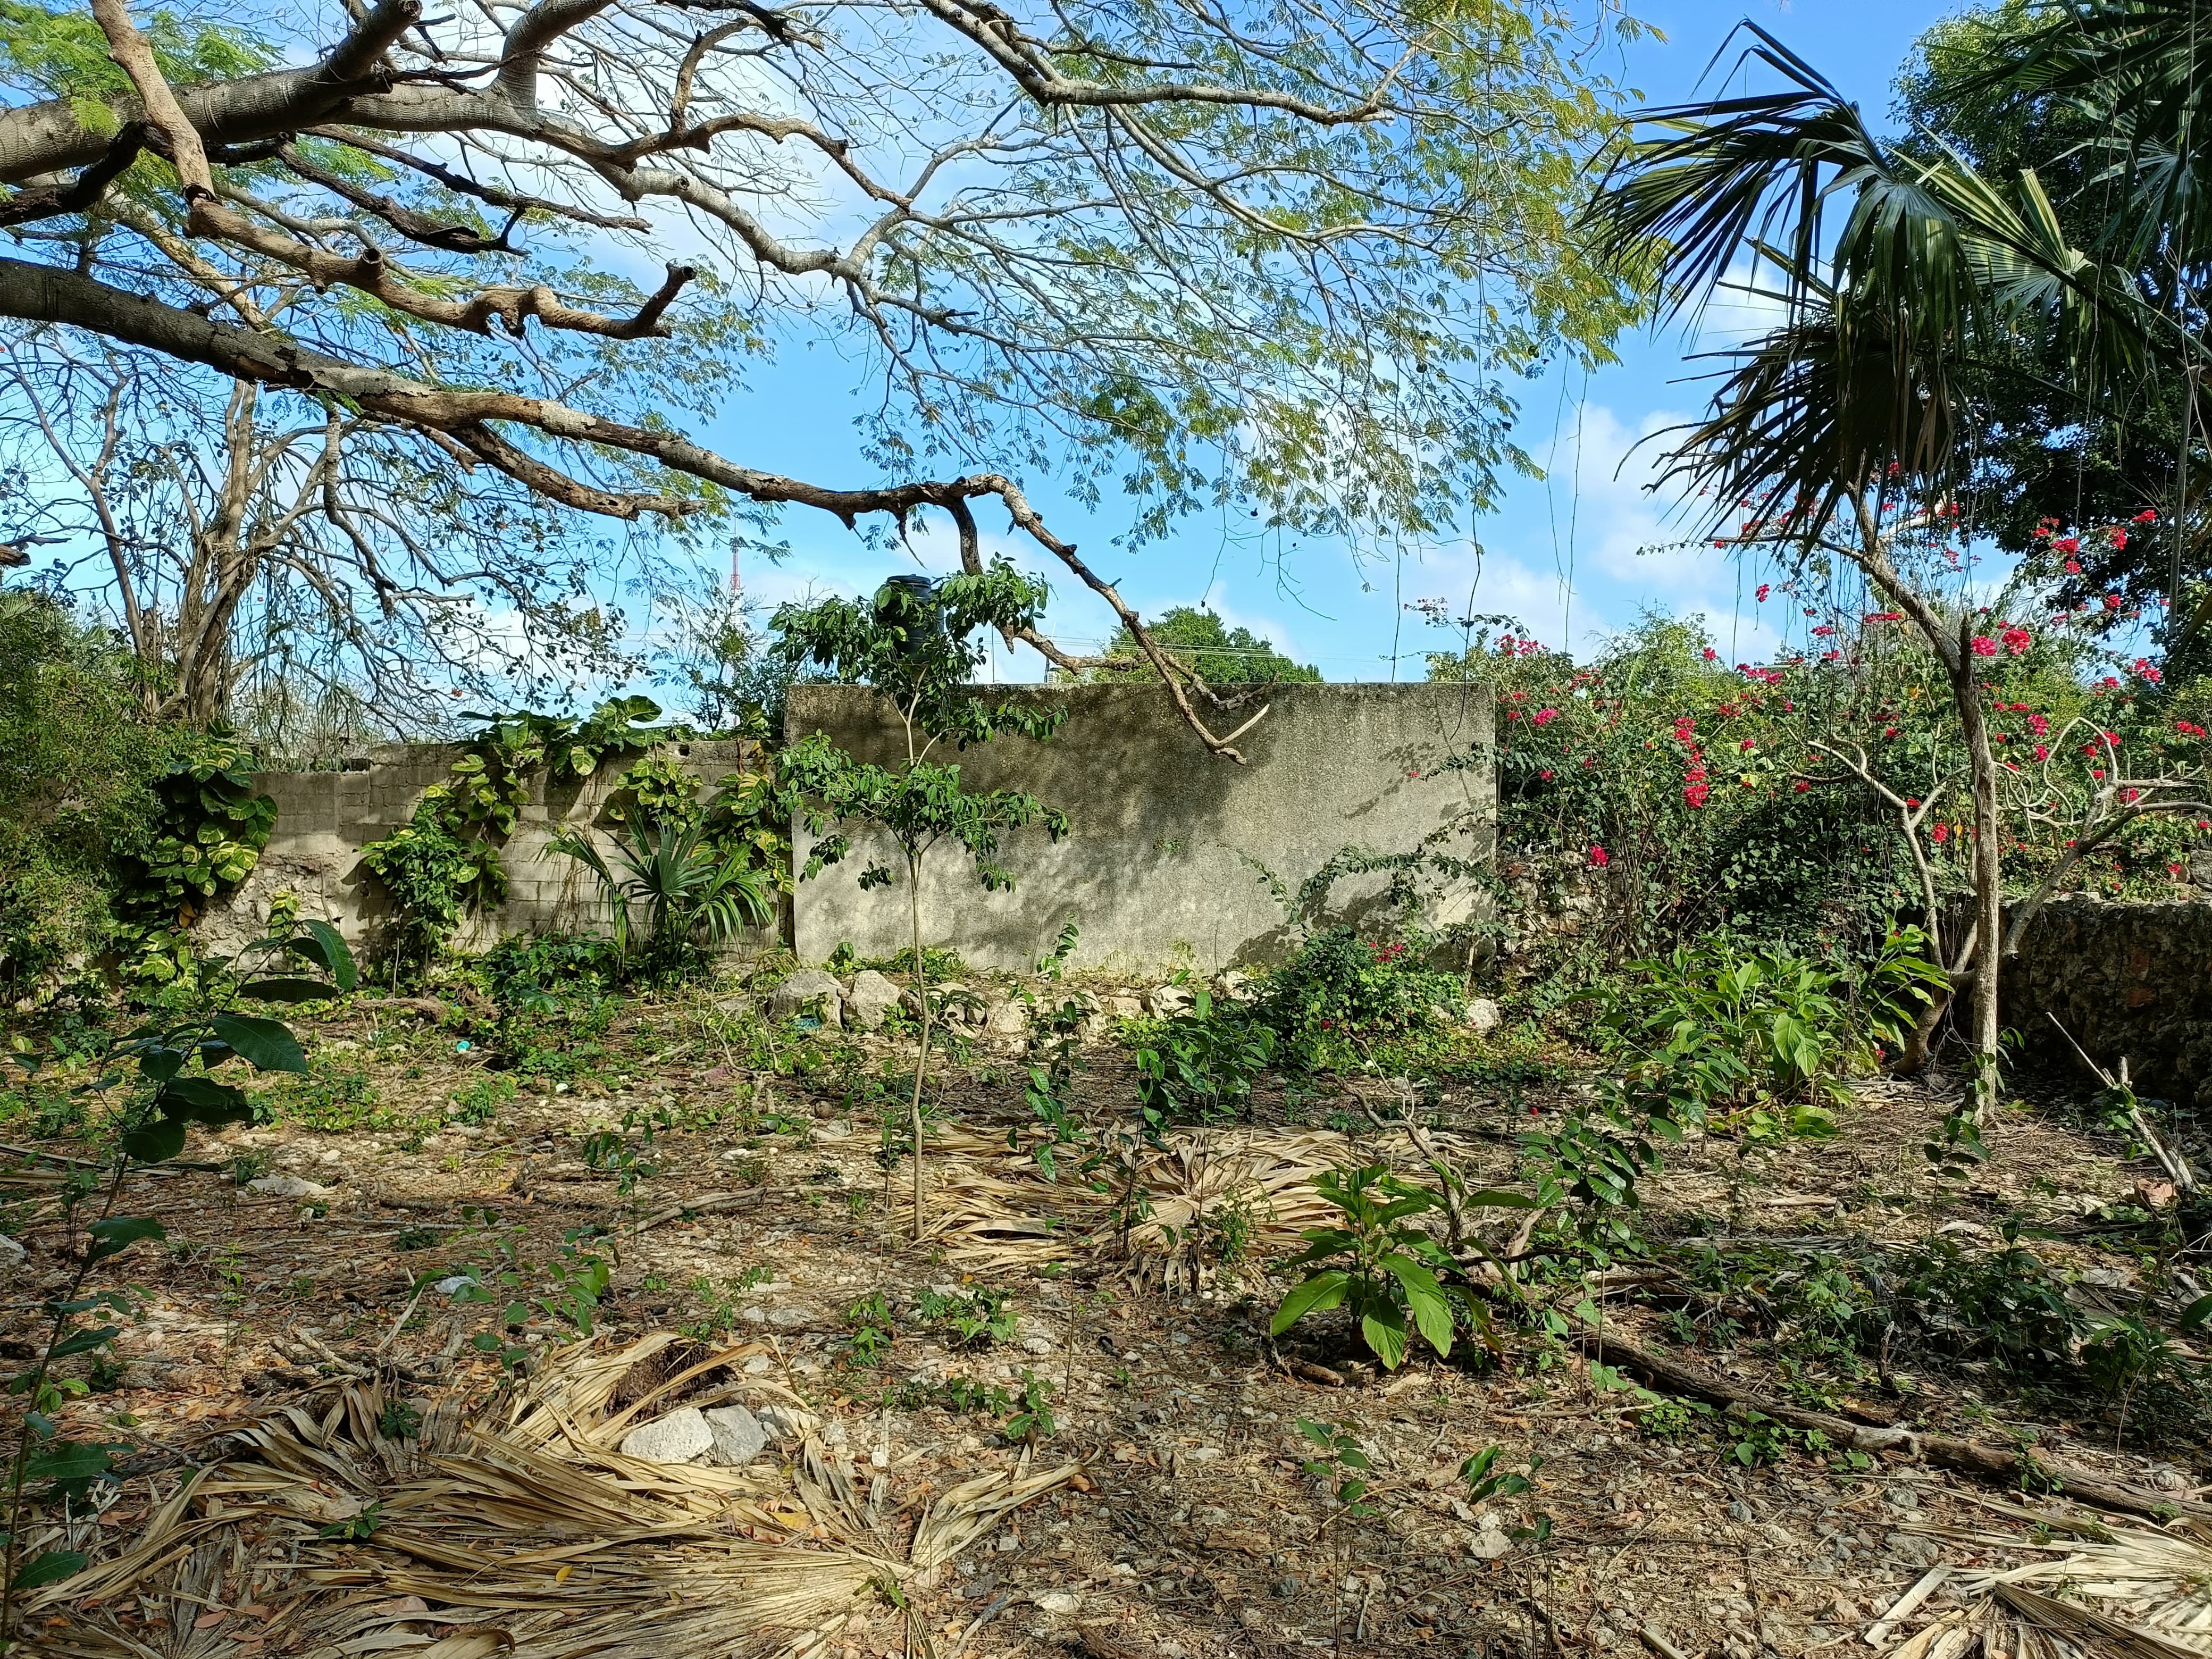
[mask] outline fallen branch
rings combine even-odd
[[[2017,1486],[2023,1478],[2036,1480],[2104,1508],[2161,1521],[2179,1514],[2212,1521],[2212,1506],[2112,1481],[2083,1469],[2025,1455],[2020,1450],[1910,1431],[1868,1427],[1836,1416],[1797,1407],[1735,1384],[1705,1369],[1644,1347],[1612,1328],[1604,1334],[1580,1333],[1572,1340],[1577,1347],[1594,1352],[1601,1346],[1606,1358],[1670,1391],[1724,1407],[1741,1406],[1796,1428],[1819,1431],[1838,1447],[1869,1453],[1894,1453],[1962,1473]]]

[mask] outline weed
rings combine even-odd
[[[1018,1398],[1019,1408],[1007,1421],[1002,1432],[1008,1442],[1025,1441],[1033,1445],[1052,1438],[1058,1431],[1049,1405],[1052,1391],[1048,1384],[1025,1367],[1022,1374],[1020,1390]]]
[[[257,1150],[239,1153],[230,1161],[229,1174],[234,1183],[241,1187],[268,1174],[272,1166],[272,1156],[268,1152]]]
[[[441,1235],[437,1229],[428,1226],[410,1226],[399,1232],[393,1239],[393,1249],[399,1252],[412,1252],[436,1248],[441,1241]]]
[[[386,1401],[379,1417],[377,1431],[387,1439],[398,1440],[414,1439],[419,1436],[422,1425],[422,1415],[419,1410],[409,1402],[395,1398]]]
[[[452,1097],[453,1109],[450,1115],[453,1121],[477,1126],[488,1126],[495,1121],[500,1107],[512,1101],[519,1091],[514,1077],[506,1073],[485,1072],[478,1073]]]
[[[1005,1292],[981,1286],[970,1291],[945,1295],[926,1289],[916,1303],[916,1316],[926,1322],[950,1328],[957,1346],[973,1349],[1012,1340],[1017,1329],[1017,1317]]]
[[[319,1539],[331,1540],[363,1540],[370,1538],[382,1527],[386,1519],[379,1503],[371,1503],[352,1516],[320,1528],[316,1534]]]
[[[1307,1316],[1346,1307],[1367,1346],[1387,1369],[1395,1370],[1406,1357],[1410,1331],[1416,1331],[1443,1358],[1450,1354],[1455,1325],[1464,1322],[1487,1339],[1488,1321],[1480,1304],[1464,1295],[1449,1296],[1436,1274],[1458,1273],[1455,1262],[1410,1218],[1442,1206],[1437,1192],[1404,1181],[1377,1164],[1326,1171],[1315,1182],[1316,1194],[1343,1214],[1342,1225],[1305,1230],[1306,1249],[1281,1265],[1285,1270],[1304,1267],[1314,1269],[1283,1298],[1270,1324],[1278,1335]],[[1512,1194],[1472,1194],[1473,1203],[1527,1206],[1530,1201]]]
[[[879,1291],[848,1306],[846,1316],[853,1332],[846,1342],[842,1362],[855,1369],[871,1369],[883,1362],[894,1343],[896,1322],[886,1297]]]

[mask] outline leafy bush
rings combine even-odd
[[[496,902],[507,888],[495,851],[482,842],[459,836],[447,824],[438,802],[425,799],[409,824],[363,848],[362,864],[384,885],[396,912],[388,945],[395,961],[427,965],[446,945],[473,903]]]
[[[173,734],[142,721],[131,659],[104,630],[76,623],[67,608],[39,592],[0,591],[0,971],[18,994],[106,943],[113,924],[112,898],[118,859],[144,847],[157,809],[152,785],[167,762]]]
[[[1335,1070],[1363,1061],[1376,1043],[1438,1024],[1448,1010],[1465,1001],[1462,985],[1455,976],[1423,967],[1411,945],[1398,940],[1364,939],[1349,926],[1319,932],[1308,939],[1293,957],[1268,975],[1255,1006],[1256,1014],[1279,1037],[1285,1060],[1297,1070]]]
[[[253,790],[252,751],[245,745],[222,736],[193,738],[154,783],[157,814],[150,843],[126,863],[125,896],[129,908],[149,921],[187,923],[216,895],[237,885],[252,871],[276,823],[276,802]]]
[[[1200,988],[1189,1009],[1156,1022],[1137,1046],[1138,1098],[1148,1128],[1154,1131],[1174,1121],[1216,1119],[1249,1109],[1253,1085],[1275,1054],[1276,1040],[1273,1031],[1234,1005],[1217,1010],[1209,993]]]
[[[502,1010],[545,1012],[557,1006],[561,994],[574,990],[605,993],[619,981],[620,952],[612,939],[592,935],[548,933],[504,939],[476,959],[472,972]]]
[[[1942,969],[1924,956],[1924,941],[1916,929],[1893,930],[1870,964],[1826,967],[1800,957],[1747,952],[1726,941],[1630,964],[1624,977],[1592,994],[1601,1040],[1615,1054],[1633,1056],[1620,1084],[1626,1095],[1647,1113],[1673,1125],[1702,1125],[1710,1112],[1750,1107],[1743,1126],[1755,1137],[1782,1133],[1822,1133],[1821,1102],[1839,1097],[1844,1077],[1871,1068],[1887,1048],[1899,1048],[1916,1013],[1946,984]]]

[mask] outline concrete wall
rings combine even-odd
[[[361,866],[361,849],[408,822],[426,790],[447,778],[461,745],[395,743],[371,750],[365,767],[348,770],[258,774],[255,784],[278,804],[275,831],[253,873],[199,925],[205,947],[222,951],[258,937],[274,895],[287,889],[301,896],[301,915],[331,921],[352,943],[371,943],[392,910],[380,884]],[[605,848],[604,813],[619,778],[637,757],[609,761],[588,779],[534,777],[514,830],[501,849],[510,889],[504,906],[472,920],[456,943],[463,949],[483,950],[501,937],[560,929],[587,931],[605,924],[594,878],[575,860],[545,851],[553,828],[562,823],[597,827]],[[712,791],[714,784],[746,764],[749,747],[732,741],[671,744],[669,751]]]
[[[2212,1109],[2212,900],[2121,904],[2072,896],[2052,901],[2028,927],[2019,951],[2001,968],[2000,996],[2003,1020],[2052,1063],[2087,1073],[2046,1016],[2052,1013],[2094,1060],[2114,1073],[2124,1055],[2139,1091]]]
[[[1083,929],[1075,963],[1135,972],[1187,963],[1203,969],[1279,958],[1289,936],[1285,915],[1253,865],[1262,866],[1293,889],[1346,846],[1392,854],[1429,845],[1462,859],[1488,858],[1495,834],[1494,774],[1487,766],[1439,772],[1442,763],[1492,741],[1493,716],[1487,690],[1459,685],[1319,684],[1283,685],[1267,693],[1267,714],[1237,742],[1249,765],[1211,757],[1157,686],[1084,686],[1006,692],[1063,702],[1070,713],[1060,734],[1045,744],[1009,737],[964,752],[943,748],[932,758],[957,763],[969,789],[1023,788],[1068,814],[1073,832],[1054,847],[1040,830],[1009,835],[1003,857],[1018,878],[1012,893],[986,894],[958,847],[941,845],[927,862],[922,888],[924,939],[982,967],[1026,970],[1072,916]],[[846,941],[865,956],[890,954],[909,943],[905,887],[861,890],[857,878],[872,861],[900,862],[889,838],[854,828],[855,853],[799,887],[793,930],[800,960],[817,963]],[[818,730],[858,757],[891,765],[904,759],[903,742],[890,708],[856,687],[794,687],[786,727],[792,740]],[[1337,884],[1335,915],[1355,921],[1376,906],[1384,878],[1363,876]],[[1463,921],[1480,902],[1465,886],[1449,884],[1431,896],[1434,921]],[[798,860],[811,846],[800,827]]]

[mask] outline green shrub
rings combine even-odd
[[[1425,968],[1413,945],[1402,940],[1364,939],[1350,927],[1337,927],[1310,936],[1292,958],[1268,975],[1254,1007],[1257,1016],[1279,1039],[1283,1060],[1294,1069],[1312,1071],[1340,1069],[1364,1061],[1376,1044],[1438,1026],[1466,998],[1457,977]]]
[[[1276,1052],[1275,1032],[1235,1004],[1217,1009],[1209,993],[1200,988],[1188,1009],[1153,1023],[1140,1037],[1135,1050],[1139,1100],[1147,1127],[1154,1132],[1170,1122],[1190,1119],[1210,1120],[1249,1111],[1253,1085]]]
[[[502,1010],[544,1012],[557,1007],[562,994],[577,991],[604,994],[620,981],[621,952],[613,939],[596,935],[548,933],[510,938],[500,942],[476,959],[471,972]]]

